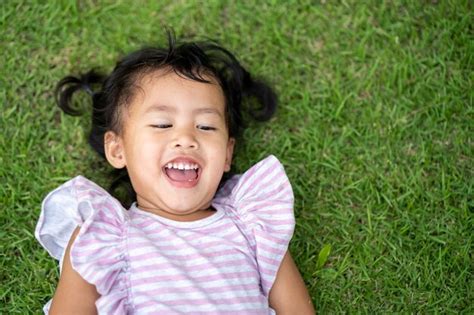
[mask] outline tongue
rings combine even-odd
[[[166,174],[167,172],[168,177],[175,181],[191,181],[196,179],[197,178],[197,174],[196,170],[186,170],[170,169],[166,169]]]

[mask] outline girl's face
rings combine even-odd
[[[234,139],[229,137],[226,124],[225,111],[225,98],[219,85],[203,83],[183,78],[172,72],[158,71],[144,77],[131,104],[122,110],[122,134],[118,135],[108,131],[105,136],[105,148],[107,159],[116,168],[126,167],[135,191],[139,208],[174,220],[189,221],[206,217],[212,213],[209,208],[223,173],[230,170],[234,143]],[[213,82],[212,78],[205,77]]]

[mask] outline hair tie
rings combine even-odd
[[[82,88],[91,96],[93,96],[95,93],[94,92],[88,84],[82,84]]]

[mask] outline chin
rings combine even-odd
[[[167,208],[169,209],[171,213],[180,214],[188,214],[200,209],[199,205],[190,203],[182,203],[184,202],[175,203],[171,202],[166,204]]]

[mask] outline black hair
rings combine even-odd
[[[243,117],[250,117],[258,121],[265,121],[271,118],[277,108],[277,97],[273,90],[262,81],[254,79],[250,74],[239,62],[233,54],[213,41],[191,42],[177,42],[173,34],[168,32],[168,47],[164,48],[154,47],[143,48],[126,56],[117,63],[113,71],[107,76],[94,70],[78,76],[67,76],[58,83],[55,94],[58,106],[67,114],[75,116],[83,112],[73,106],[72,98],[76,91],[85,91],[92,97],[92,125],[88,140],[93,149],[105,159],[104,144],[104,134],[108,131],[121,132],[121,109],[128,104],[135,95],[136,85],[142,77],[158,70],[173,71],[182,77],[204,83],[213,83],[208,78],[215,79],[224,92],[225,102],[226,122],[230,137],[238,138],[245,126]],[[114,191],[124,183],[129,195],[127,202],[120,198],[123,204],[127,206],[137,198],[132,187],[126,170],[115,170],[116,178],[111,185],[109,191],[118,198]]]

